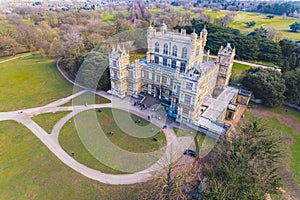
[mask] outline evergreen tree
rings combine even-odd
[[[282,77],[281,73],[271,69],[255,68],[250,68],[247,72],[246,76],[243,78],[242,82],[243,86],[253,91],[255,97],[261,99],[262,99],[264,104],[271,107],[280,106],[283,102],[285,98],[284,95],[285,89],[286,91],[285,83]]]
[[[231,137],[230,140],[222,141],[216,145],[212,152],[208,155],[202,163],[205,163],[203,167],[203,175],[208,179],[201,189],[199,199],[217,200],[230,199],[237,199],[246,200],[251,199],[260,200],[264,200],[266,192],[267,193],[273,194],[278,192],[278,187],[282,186],[278,171],[278,166],[275,164],[280,156],[280,140],[272,135],[270,131],[264,128],[266,126],[259,121],[253,121],[242,127],[239,133]]]

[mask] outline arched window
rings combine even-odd
[[[181,63],[180,67],[180,71],[181,73],[185,71],[186,65],[185,63]]]
[[[159,43],[157,41],[155,44],[155,52],[159,53]]]
[[[187,58],[187,48],[185,46],[182,50],[182,58]]]
[[[175,56],[176,58],[177,54],[177,46],[175,45],[174,44],[172,52],[172,56]]]
[[[164,54],[168,54],[168,45],[166,44],[164,44],[164,48],[163,52]]]

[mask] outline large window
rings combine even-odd
[[[176,58],[177,54],[177,47],[178,46],[174,45],[172,51],[172,56],[175,56]]]
[[[172,60],[171,67],[175,69],[176,67],[176,60]]]
[[[182,50],[182,58],[187,58],[187,48],[185,46]]]
[[[117,80],[118,76],[118,72],[117,71],[113,71],[115,72],[112,74],[114,74],[114,78],[116,78]]]
[[[184,102],[187,104],[190,104],[191,102],[191,96],[186,94],[184,98]]]
[[[180,72],[184,72],[186,67],[186,64],[182,62],[180,66]]]
[[[160,82],[160,76],[158,74],[156,77],[156,81],[159,82]]]
[[[154,61],[157,65],[159,62],[159,57],[157,56],[154,57]]]
[[[149,79],[149,72],[148,71],[144,71],[144,78]]]
[[[157,41],[155,44],[155,52],[159,53],[159,43]]]
[[[168,45],[166,44],[164,44],[164,48],[163,52],[164,54],[168,54]]]
[[[193,83],[191,83],[187,82],[186,84],[186,88],[190,90],[192,90],[193,86]]]
[[[183,108],[182,112],[184,116],[188,116],[189,114],[189,109],[185,108]]]
[[[167,66],[167,59],[165,58],[163,58],[163,65],[166,66]]]
[[[133,72],[131,71],[128,72],[128,77],[131,78],[133,78]]]
[[[167,84],[167,77],[163,76],[162,77],[162,82],[163,84]]]

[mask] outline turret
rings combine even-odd
[[[228,85],[231,74],[235,53],[235,48],[232,48],[230,44],[231,43],[227,43],[226,47],[221,46],[221,47],[218,53],[218,57],[217,62],[219,66],[219,72],[217,82],[217,87],[222,88],[226,87]]]
[[[197,33],[195,33],[195,28],[192,34],[191,33],[191,38],[192,42],[196,42],[198,37]]]
[[[167,25],[163,23],[161,27],[160,26],[160,30],[162,33],[166,33],[167,31]]]
[[[206,45],[207,37],[208,33],[205,27],[204,25],[204,27],[200,33],[200,39],[202,39],[202,47],[205,47]]]

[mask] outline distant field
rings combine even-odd
[[[59,200],[72,199],[101,199],[110,200],[137,199],[138,185],[120,186],[115,186],[103,184],[89,179],[71,169],[65,165],[59,160],[26,128],[16,122],[10,121],[0,122],[0,146],[1,150],[0,155],[0,199],[6,200],[19,199],[55,199]]]
[[[295,40],[300,40],[300,32],[296,33],[291,32],[289,28],[289,25],[300,20],[298,20],[294,18],[289,18],[283,19],[282,16],[276,16],[272,19],[268,19],[266,18],[266,14],[255,13],[243,12],[238,12],[234,19],[235,21],[230,24],[230,27],[238,29],[242,31],[243,32],[252,31],[253,29],[261,27],[261,26],[265,28],[269,26],[274,27],[278,32],[282,33],[282,37],[280,38],[289,38]],[[256,25],[254,27],[248,28],[245,23],[251,21],[255,21]]]
[[[222,17],[224,17],[228,12],[227,10],[223,10],[216,12],[215,12],[210,9],[205,9],[203,12],[203,13],[211,16],[212,20],[213,23],[214,21],[214,19]]]
[[[8,111],[41,106],[45,105],[51,102],[72,94],[72,85],[70,84],[60,75],[55,66],[54,60],[46,58],[43,58],[39,55],[38,55],[21,58],[0,64],[0,111]]]
[[[239,11],[234,18],[234,22],[230,23],[230,27],[233,28],[237,29],[244,33],[250,32],[256,28],[263,27],[265,28],[269,26],[273,27],[277,30],[276,31],[282,34],[281,38],[289,38],[295,40],[300,40],[300,32],[296,33],[291,32],[289,28],[289,25],[300,20],[296,20],[298,19],[288,17],[285,19],[282,18],[282,16],[276,16],[272,19],[267,19],[267,14],[254,13],[250,12],[243,12]],[[218,12],[214,12],[211,10],[207,9],[202,13],[210,15],[212,18],[212,22],[217,18],[223,17],[230,11],[224,10],[222,10]],[[255,21],[256,23],[255,27],[248,28],[245,23],[250,21]]]

